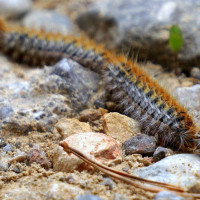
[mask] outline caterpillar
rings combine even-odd
[[[197,147],[198,129],[193,120],[184,107],[178,103],[176,99],[169,95],[167,91],[159,85],[156,81],[149,77],[145,71],[138,67],[136,63],[122,55],[118,55],[111,51],[105,50],[102,46],[95,44],[92,40],[81,38],[77,38],[73,36],[65,36],[58,34],[46,33],[42,31],[27,30],[26,28],[7,25],[1,18],[0,23],[0,51],[18,61],[33,65],[41,65],[54,63],[64,57],[73,59],[88,68],[102,75],[105,82],[107,92],[112,94],[112,100],[118,104],[120,111],[126,115],[139,121],[142,131],[147,134],[156,136],[161,145],[170,147],[177,151],[190,152],[194,151]]]

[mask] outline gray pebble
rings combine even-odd
[[[165,191],[157,193],[155,197],[154,196],[154,200],[184,200],[186,199],[182,197],[177,195],[178,194],[176,194],[172,192]]]
[[[13,170],[15,173],[20,173],[21,171],[20,167],[16,166],[15,166]]]
[[[178,99],[180,103],[186,107],[188,111],[194,118],[194,121],[198,124],[196,125],[200,125],[200,114],[199,116],[200,110],[200,97],[199,99],[200,93],[200,84],[199,84],[188,87],[178,87],[174,90],[173,95],[174,96]]]
[[[73,200],[104,200],[96,195],[89,194],[86,194],[78,196]]]
[[[2,107],[0,107],[0,120],[10,117],[13,113],[13,111],[12,107],[5,105]]]
[[[156,146],[156,142],[155,138],[144,134],[137,134],[137,135],[132,138],[131,138],[127,140],[123,143],[123,147],[122,147],[125,152],[126,155],[136,154],[137,153],[147,155],[152,155],[155,150]]]
[[[1,15],[5,15],[7,17],[20,17],[20,16],[25,14],[26,13],[31,10],[32,6],[32,0],[0,0],[0,11]]]
[[[23,20],[23,25],[24,25],[28,28],[44,29],[45,31],[49,32],[60,33],[64,35],[66,35],[73,32],[73,26],[70,20],[65,16],[58,13],[54,11],[48,10],[32,10]]]
[[[13,150],[13,148],[11,144],[7,144],[7,145],[3,147],[3,151],[6,152],[14,151]]]
[[[111,191],[114,187],[115,185],[115,184],[113,180],[111,178],[108,177],[103,179],[105,180],[100,184],[103,185],[108,186]]]

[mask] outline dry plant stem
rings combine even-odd
[[[111,176],[117,179],[121,180],[138,188],[155,193],[167,190],[170,190],[181,196],[188,197],[192,197],[195,199],[196,199],[200,198],[200,194],[189,193],[187,192],[182,188],[168,184],[163,183],[154,181],[148,180],[124,173],[110,168],[104,165],[93,160],[79,151],[80,150],[75,149],[67,144],[62,142],[60,142],[60,144],[64,149],[67,153],[72,153],[81,159],[88,164],[92,165],[95,168],[101,171],[106,174]],[[144,183],[154,185],[156,185],[152,187],[147,185],[144,185]]]

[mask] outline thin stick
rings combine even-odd
[[[173,191],[177,194],[181,196],[188,197],[192,197],[196,199],[200,198],[200,194],[190,193],[187,192],[182,188],[168,184],[154,181],[148,180],[124,173],[110,168],[104,165],[93,160],[79,151],[80,150],[75,149],[67,144],[65,142],[64,145],[61,141],[60,145],[64,148],[65,151],[69,153],[71,152],[72,153],[81,159],[88,164],[89,164],[106,174],[130,184],[138,188],[155,193],[163,191],[167,189]],[[157,185],[153,187],[149,186],[143,184],[145,183],[153,185]],[[142,182],[144,183],[139,183],[139,181]]]

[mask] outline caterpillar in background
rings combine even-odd
[[[103,75],[107,91],[112,93],[112,99],[120,106],[120,110],[126,115],[139,121],[142,131],[147,134],[157,136],[160,144],[164,146],[168,146],[176,150],[180,150],[186,152],[193,152],[197,147],[198,130],[193,120],[184,107],[178,103],[176,99],[169,95],[167,91],[159,85],[156,81],[151,79],[145,72],[137,66],[137,64],[122,55],[117,55],[113,52],[106,50],[92,41],[81,38],[76,38],[72,36],[65,36],[58,34],[46,33],[43,31],[38,31],[28,30],[22,27],[11,26],[6,24],[3,20],[0,20],[0,51],[13,58],[14,60],[33,65],[47,65],[52,64],[63,58],[70,58],[78,62],[84,66],[98,73]]]

